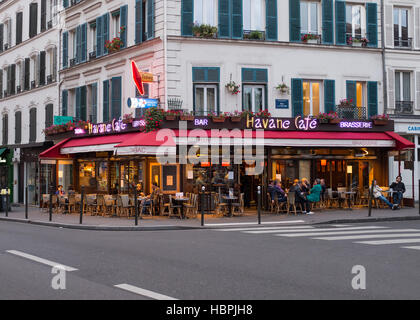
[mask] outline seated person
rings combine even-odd
[[[393,203],[397,205],[397,209],[398,208],[401,202],[403,197],[403,193],[406,191],[404,183],[402,182],[402,178],[401,176],[397,176],[396,178],[396,182],[393,182],[390,186],[390,190],[391,188],[393,192],[392,197],[393,195]]]
[[[392,204],[382,195],[382,191],[384,191],[377,185],[377,181],[375,179],[373,182],[374,187],[373,188],[373,195],[375,199],[378,199],[382,201],[390,207],[390,209],[395,210],[398,205],[396,204]]]
[[[321,180],[320,179],[316,179],[313,187],[310,191],[310,193],[307,197],[307,199],[308,201],[313,203],[318,202],[320,201],[320,197],[322,192]]]
[[[275,183],[274,184],[273,188],[276,194],[277,194],[278,202],[286,202],[287,200],[285,191],[282,188],[282,186],[281,181],[277,180],[273,182]]]
[[[63,187],[62,185],[58,185],[57,192],[56,190],[56,195],[60,196],[64,196],[65,194],[64,189],[63,191]]]
[[[307,199],[301,183],[298,179],[295,179],[290,191],[295,193],[295,199],[296,203],[300,204],[302,211],[303,214],[312,214],[314,213],[310,211],[310,205],[308,200]]]
[[[148,206],[152,206],[153,204],[153,200],[155,196],[160,194],[161,192],[161,191],[157,183],[153,181],[152,186],[152,193],[142,200],[141,205],[143,208],[142,213],[145,213],[147,205]]]

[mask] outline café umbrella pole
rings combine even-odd
[[[261,224],[261,186],[258,186],[258,192],[257,190],[258,198],[258,224]]]
[[[204,226],[204,200],[205,190],[205,186],[202,186],[201,201],[201,226]]]
[[[368,209],[368,216],[371,217],[372,206],[373,190],[374,185],[372,180],[372,184],[369,192],[368,199],[369,204]]]
[[[81,191],[81,195],[80,212],[80,219],[79,223],[81,224],[83,223],[83,219],[84,203],[84,186],[82,186]]]

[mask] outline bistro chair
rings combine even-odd
[[[235,215],[235,213],[238,213],[239,217],[240,216],[244,215],[244,193],[241,193],[239,197],[239,202],[237,203],[232,203],[232,214]]]
[[[104,195],[104,214],[107,215],[114,215],[116,211],[116,207],[115,200],[114,196],[110,195]]]
[[[49,194],[44,194],[43,193],[42,198],[41,210],[46,209],[44,210],[48,211],[49,205]]]
[[[198,204],[198,200],[197,202],[198,196],[197,194],[191,194],[191,201],[188,203],[184,204],[185,212],[185,216],[190,216],[190,215],[195,218],[196,216],[197,218]]]
[[[96,205],[96,194],[87,194],[85,200],[86,200],[86,204],[85,207],[86,213],[88,213],[93,216],[94,215],[96,215],[97,206]]]
[[[170,205],[169,200],[169,196],[165,194],[159,194],[159,215],[164,216],[164,215],[168,215],[169,217],[170,212],[170,208],[169,210]]]
[[[81,199],[81,194],[76,194],[74,195],[75,199],[75,204],[74,209],[75,207],[75,212],[79,212],[80,211]]]
[[[182,219],[181,212],[182,205],[177,205],[173,204],[173,202],[172,195],[169,195],[169,217],[176,215],[174,213],[175,209],[177,211],[177,215]]]
[[[369,192],[370,192],[369,188],[365,188],[359,197],[359,201],[358,202],[359,206],[365,207],[364,206],[368,207],[369,205]]]
[[[154,201],[147,203],[145,202],[149,199],[145,199],[141,201],[140,208],[140,215],[143,215],[143,212],[147,213],[151,216],[153,216],[153,206],[155,202]]]
[[[121,201],[121,205],[120,209],[122,214],[124,214],[125,213],[127,217],[129,217],[133,215],[134,205],[130,204],[129,196],[127,195],[121,195],[120,197]]]
[[[63,196],[59,196],[61,197],[58,197],[58,205],[57,212],[59,212],[63,214],[69,213],[69,205],[67,201],[67,198]]]
[[[227,214],[229,208],[227,203],[225,202],[223,202],[222,196],[219,194],[215,194],[215,207],[216,213],[217,215],[221,215],[223,216]],[[201,198],[200,196],[200,200],[201,202]],[[204,201],[206,201],[205,199]]]
[[[390,200],[393,204],[393,196],[394,192],[392,188],[390,188],[388,189],[392,192],[389,193]],[[400,208],[403,208],[404,206],[404,198],[403,196],[399,205]]]
[[[294,214],[297,215],[296,198],[295,192],[288,192],[287,197],[287,214],[290,214],[291,209],[293,209]],[[300,208],[300,212],[303,212],[302,208],[300,203],[298,203]]]
[[[275,200],[271,198],[271,195],[268,191],[267,193],[268,204],[270,212],[271,213],[277,213],[278,211],[278,202],[277,200],[277,204]]]
[[[76,208],[76,203],[75,196],[76,195],[72,194],[68,196],[68,208],[69,214],[75,213],[76,211],[75,206]]]
[[[104,195],[99,194],[98,196],[97,194],[96,209],[96,214],[103,216],[104,216],[105,212],[105,204]]]
[[[333,206],[338,207],[339,203],[339,199],[337,195],[335,198],[333,191],[332,192],[332,188],[328,188],[327,191],[328,202],[328,206],[329,208],[333,208]]]

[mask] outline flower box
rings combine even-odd
[[[318,119],[319,123],[321,123],[325,124],[329,123],[329,119]]]
[[[311,44],[318,44],[318,39],[308,39],[306,42],[306,43]]]
[[[241,120],[241,116],[233,116],[230,118],[231,122],[240,122]]]
[[[361,42],[352,42],[352,46],[355,47],[362,47],[363,43]]]
[[[167,121],[172,121],[176,120],[177,116],[175,115],[166,115],[165,118]]]
[[[193,121],[194,119],[194,115],[181,115],[180,118],[181,121]]]
[[[220,123],[226,122],[225,121],[225,117],[223,116],[213,116],[212,118],[213,122]]]
[[[376,119],[374,120],[373,121],[374,125],[377,125],[382,126],[387,124],[388,122],[388,120],[384,119]]]
[[[336,124],[340,123],[341,119],[335,118],[337,119],[330,119],[329,122],[331,124]]]

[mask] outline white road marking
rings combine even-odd
[[[263,227],[243,228],[237,228],[221,229],[217,229],[214,231],[241,231],[260,230],[283,230],[300,229],[313,230],[314,228],[315,227],[307,226],[288,226],[286,227]]]
[[[8,253],[22,257],[48,266],[53,267],[61,268],[69,272],[73,271],[77,271],[78,269],[71,267],[55,262],[31,255],[20,251],[14,250],[6,250]]]
[[[386,229],[388,230],[358,230],[352,231],[336,232],[338,231],[330,232],[319,232],[307,233],[281,234],[277,234],[274,236],[289,237],[320,237],[328,235],[341,235],[346,234],[344,235],[355,234],[364,234],[385,233],[392,233],[406,231],[408,231],[404,229],[402,230],[392,230]],[[415,231],[419,232],[420,230],[411,230],[411,232],[415,232]]]
[[[420,243],[420,238],[414,239],[398,239],[394,240],[370,241],[366,241],[354,242],[356,243],[374,245],[382,245],[393,244],[412,243]]]
[[[420,246],[409,246],[405,247],[401,247],[403,248],[416,250],[420,250]]]
[[[164,295],[148,290],[127,284],[121,284],[119,285],[115,285],[115,287],[140,295],[148,297],[157,300],[178,300],[178,299]]]
[[[316,236],[318,232],[325,232],[330,231],[342,233],[345,230],[359,230],[380,229],[384,229],[387,227],[378,227],[370,226],[368,227],[353,227],[333,228],[315,228],[308,230],[309,229],[295,230],[284,230],[278,231],[283,233],[287,232],[291,232],[293,231],[297,233],[302,233],[310,231],[312,232],[312,230]],[[245,231],[244,233],[254,234],[273,233],[277,233],[277,231],[275,230],[270,230],[264,231],[266,230],[262,230],[260,231]],[[307,233],[306,235],[312,235],[312,233]],[[336,231],[339,230],[341,231]]]
[[[330,237],[326,237],[314,238],[312,239],[321,240],[327,240],[331,241],[340,240],[353,240],[360,239],[391,238],[403,238],[416,237],[420,237],[420,233],[399,233],[397,234],[384,234],[364,235],[346,236]]]
[[[256,222],[242,222],[240,223],[219,223],[205,224],[205,226],[224,226],[243,225],[258,225],[258,223]],[[306,222],[303,220],[289,220],[291,221],[266,222],[262,222],[262,225],[273,224],[286,224],[297,223],[301,223]]]

